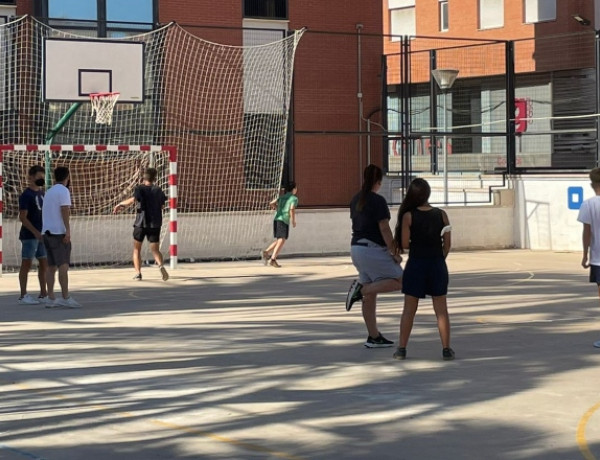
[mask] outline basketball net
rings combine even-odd
[[[95,120],[97,124],[111,125],[114,107],[119,97],[120,93],[116,92],[110,92],[108,93],[94,93],[90,94],[90,101],[92,109],[92,115],[97,115]]]

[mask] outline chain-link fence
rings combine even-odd
[[[490,187],[503,183],[501,174],[524,174],[548,171],[561,173],[586,170],[598,165],[598,40],[591,30],[582,33],[511,41],[496,41],[403,37],[393,46],[387,46],[387,85],[388,173],[397,177],[396,183],[403,189],[415,175],[425,176],[433,182],[433,191],[442,190],[434,198],[437,203],[460,204],[487,201]],[[487,189],[474,194],[477,182]]]

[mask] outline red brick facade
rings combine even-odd
[[[357,135],[357,131],[366,132],[366,121],[360,121],[358,91],[358,34],[356,25],[361,23],[361,66],[363,113],[364,118],[371,114],[371,121],[380,122],[382,78],[381,72],[383,48],[381,37],[382,25],[382,3],[377,1],[349,0],[342,2],[330,2],[319,0],[288,0],[289,29],[309,28],[298,47],[295,71],[293,109],[294,132],[320,131],[318,133],[297,133],[293,139],[293,178],[298,183],[300,203],[305,206],[325,206],[347,204],[360,186],[361,168],[367,165],[367,137]],[[185,27],[196,35],[211,41],[233,44],[236,34],[241,39],[241,33],[230,28],[241,28],[243,24],[243,0],[224,0],[216,3],[211,0],[160,0],[159,5],[159,19],[161,23],[175,22],[193,27]],[[372,161],[381,165],[381,144],[378,138],[373,138],[370,147]],[[34,14],[33,0],[18,0],[18,14]],[[344,135],[332,132],[350,133]]]
[[[358,44],[356,24],[362,24],[362,71],[363,113],[365,117],[380,108],[382,83],[381,74],[382,41],[380,35],[382,28],[382,6],[375,2],[367,8],[362,0],[345,0],[342,7],[334,7],[331,3],[318,0],[289,0],[289,30],[308,27],[297,51],[295,70],[293,110],[295,131],[344,132],[366,131],[365,121],[359,124],[358,81]],[[366,139],[353,133],[348,135],[332,134],[296,134],[293,141],[293,177],[299,186],[299,197],[303,206],[326,206],[347,203],[360,186],[360,168],[366,166],[367,158]],[[242,1],[221,1],[217,9],[210,0],[189,0],[177,2],[160,2],[160,21],[202,26],[243,27]],[[374,139],[371,144],[372,161],[381,164],[381,143]],[[193,32],[198,35],[210,34],[213,40],[219,34],[231,36],[231,31],[205,30]],[[381,122],[377,112],[371,120]],[[358,156],[362,149],[362,161]]]
[[[547,37],[562,34],[574,34],[580,32],[593,31],[594,9],[594,2],[589,0],[557,0],[556,20],[531,24],[525,22],[524,0],[504,0],[504,26],[486,29],[479,29],[479,8],[480,0],[449,0],[449,26],[447,31],[441,32],[439,22],[439,0],[418,0],[415,5],[416,29],[416,37],[437,37],[439,41],[417,39],[411,40],[411,50],[449,47],[466,44],[466,42],[443,40],[450,38],[462,38],[488,40],[515,40],[515,64],[517,73],[533,72],[586,67],[594,64],[588,60],[592,57],[587,50],[577,50],[577,43],[565,43],[565,49],[557,57],[557,44],[560,40],[543,40]],[[469,70],[461,69],[461,78],[504,73],[504,64],[498,57],[498,50],[486,49],[490,56],[480,56],[482,65],[472,62]],[[428,66],[413,65],[411,78],[413,82],[429,81]],[[390,34],[390,17],[388,0],[383,0],[383,34]],[[399,53],[399,43],[386,38],[383,43],[386,55]],[[586,28],[575,21],[572,16],[576,13],[592,21],[592,25]],[[388,76],[388,83],[399,83],[399,73],[392,70]],[[462,50],[455,53],[445,53],[445,59],[450,62],[461,60],[457,57]],[[395,68],[393,60],[391,68]]]

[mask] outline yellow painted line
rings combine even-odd
[[[600,402],[599,402],[593,406],[583,415],[578,424],[576,434],[576,439],[579,449],[586,460],[597,460],[590,450],[585,436],[585,431],[588,423],[590,419],[597,410],[600,409]]]
[[[275,457],[287,460],[305,460],[301,457],[299,457],[283,452],[277,451],[255,444],[237,440],[188,426],[167,422],[157,419],[149,419],[148,421],[153,424],[174,430],[204,437],[209,439],[241,448],[246,450],[268,454]],[[23,390],[29,391],[49,396],[55,399],[66,401],[81,401],[83,398],[76,398],[57,393],[53,393],[51,389],[38,389],[22,383],[12,382],[13,385]],[[136,417],[133,413],[111,408],[107,406],[93,403],[88,406],[128,418]]]

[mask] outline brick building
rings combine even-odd
[[[502,166],[500,157],[507,149],[506,140],[498,136],[507,127],[501,123],[508,118],[507,86],[515,85],[515,116],[536,118],[535,123],[517,123],[517,166],[528,167],[578,168],[594,166],[598,153],[595,117],[566,120],[548,118],[598,113],[596,72],[597,60],[594,31],[600,26],[600,2],[596,0],[404,0],[384,0],[384,33],[389,34],[384,43],[384,51],[388,58],[389,105],[393,108],[402,105],[399,87],[406,82],[410,85],[411,126],[417,131],[424,132],[432,126],[440,126],[445,116],[447,125],[469,127],[453,129],[446,148],[454,154],[479,154],[496,156],[484,161],[486,170]],[[431,75],[433,68],[451,68],[459,71],[457,82],[442,99]],[[413,153],[436,153],[428,146],[437,145],[435,140],[420,139],[413,146]],[[407,52],[411,54],[410,72],[402,75],[402,55]],[[431,161],[420,162],[424,171],[436,168]],[[399,129],[400,121],[391,117],[390,129]],[[514,69],[508,68],[507,53],[514,53],[511,59]],[[443,99],[450,109],[439,109]],[[476,164],[463,158],[461,165]],[[428,108],[437,106],[433,114]],[[402,36],[412,37],[403,41]],[[515,80],[506,80],[507,75]]]
[[[381,163],[381,143],[375,138],[368,143],[366,137],[355,133],[366,131],[366,117],[371,116],[370,120],[380,122],[382,99],[382,5],[374,2],[367,8],[362,0],[344,0],[342,8],[332,7],[331,2],[312,0],[223,0],[217,7],[210,0],[127,0],[100,0],[85,3],[95,5],[93,9],[73,8],[73,3],[65,0],[17,0],[1,3],[0,16],[7,11],[17,15],[30,14],[55,27],[92,35],[116,37],[151,29],[159,24],[175,21],[191,33],[208,40],[234,45],[262,43],[279,37],[288,30],[308,28],[297,51],[292,112],[292,128],[289,137],[284,177],[293,178],[299,185],[301,204],[305,206],[345,205],[360,185],[361,171],[368,160]]]

